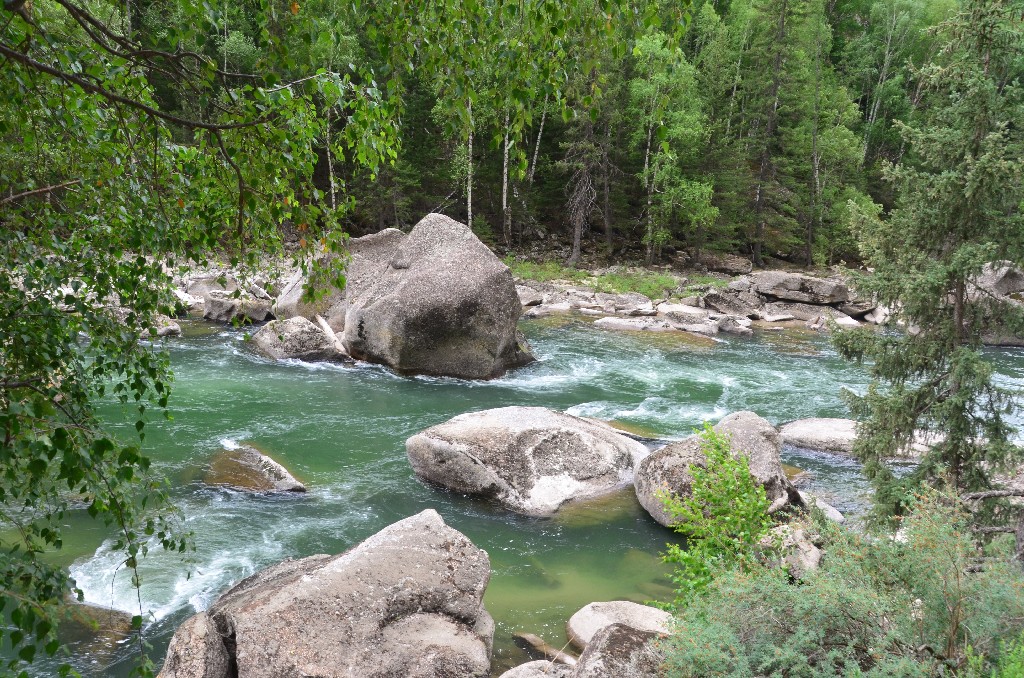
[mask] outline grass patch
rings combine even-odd
[[[504,258],[504,263],[510,268],[513,275],[519,279],[547,282],[554,280],[563,280],[593,288],[597,292],[620,294],[636,292],[653,299],[663,298],[677,291],[678,279],[670,275],[651,271],[639,270],[620,272],[610,272],[595,276],[588,271],[567,267],[556,261],[550,261],[538,263],[520,260],[511,255]],[[728,282],[710,278],[716,284],[724,285]]]
[[[566,280],[579,283],[590,277],[588,273],[574,268],[566,267],[557,262],[553,261],[538,263],[520,260],[510,255],[505,258],[504,262],[511,270],[513,276],[521,279],[545,282],[556,280]]]
[[[597,291],[609,293],[625,293],[636,292],[644,295],[652,299],[665,298],[677,289],[678,283],[676,278],[667,274],[644,271],[623,273],[608,273],[597,277],[594,287]]]

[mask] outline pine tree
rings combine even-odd
[[[875,272],[859,286],[891,309],[904,330],[899,334],[875,334],[860,330],[838,334],[837,345],[844,357],[867,362],[874,381],[865,395],[850,398],[852,409],[862,424],[855,450],[876,486],[879,515],[900,512],[906,491],[926,481],[960,490],[988,489],[997,473],[1021,454],[1010,441],[1012,431],[1004,416],[1014,408],[1013,395],[993,382],[993,367],[982,351],[982,337],[996,327],[1018,332],[1024,328],[1023,307],[987,296],[972,283],[986,262],[1008,258],[1020,263],[1024,244],[1024,219],[1021,212],[1024,195],[1024,141],[1019,123],[1024,117],[1020,80],[1023,65],[1019,57],[1024,40],[1020,22],[1023,4],[1018,0],[963,0],[958,13],[939,27],[946,44],[935,61],[919,74],[926,86],[921,123],[917,127],[900,126],[908,150],[902,163],[885,167],[885,175],[896,191],[897,204],[887,219],[879,218],[880,210],[853,209],[864,256]],[[932,446],[912,473],[898,480],[885,462],[894,453],[912,444],[921,431],[931,433]]]

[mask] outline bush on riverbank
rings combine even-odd
[[[916,500],[913,511],[904,521],[899,538],[870,538],[819,519],[815,522],[825,545],[826,556],[821,567],[795,583],[784,570],[767,565],[720,570],[699,596],[676,608],[676,631],[665,644],[669,676],[928,676],[952,673],[961,676],[1015,675],[1013,665],[1021,663],[1020,633],[1024,625],[1024,573],[1005,541],[994,542],[980,552],[969,526],[969,516],[948,495],[928,494]]]

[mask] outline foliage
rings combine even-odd
[[[699,602],[707,589],[719,578],[733,571],[745,572],[757,566],[757,549],[772,523],[768,513],[769,504],[764,489],[750,473],[748,461],[741,453],[734,455],[728,436],[716,432],[708,423],[699,435],[701,451],[705,459],[704,465],[690,465],[691,491],[689,496],[682,497],[664,494],[660,497],[676,531],[687,538],[684,546],[669,544],[664,560],[678,565],[671,578],[676,587],[676,598],[672,606],[678,610]]]
[[[917,499],[898,540],[890,536],[874,539],[819,519],[818,529],[825,539],[825,556],[821,568],[796,584],[779,568],[759,567],[724,572],[710,583],[704,594],[677,612],[675,633],[666,643],[669,675],[688,676],[931,676],[965,668],[969,659],[987,671],[990,665],[1012,666],[1012,653],[995,653],[1001,641],[1016,639],[1024,622],[1024,575],[1005,549],[990,548],[980,569],[977,549],[969,527],[969,516],[949,496],[929,494]]]
[[[324,122],[320,106],[341,108],[349,121],[333,150],[370,169],[388,158],[393,130],[373,88],[355,85],[349,76],[323,70],[285,86],[271,65],[284,60],[284,36],[301,22],[293,13],[264,12],[251,35],[228,34],[228,66],[243,68],[254,63],[253,45],[265,59],[260,75],[224,72],[203,49],[217,50],[218,15],[192,3],[168,3],[166,14],[178,20],[156,32],[136,32],[118,3],[49,1],[6,4],[0,38],[4,75],[0,80],[0,158],[0,306],[0,433],[0,518],[4,525],[0,558],[1,607],[6,620],[0,638],[11,651],[3,667],[15,673],[42,650],[56,652],[55,628],[66,597],[80,595],[67,575],[43,555],[62,546],[65,516],[80,510],[112,527],[134,586],[141,585],[136,565],[151,547],[187,552],[192,542],[166,498],[165,485],[138,447],[148,423],[167,408],[171,379],[167,357],[155,340],[157,315],[172,312],[169,284],[176,266],[215,251],[252,269],[262,253],[281,253],[285,226],[301,232],[299,257],[342,251],[339,211],[329,209],[311,183]],[[95,412],[96,404],[112,400],[122,403],[135,425],[139,440],[120,440],[109,434]],[[320,267],[320,279],[338,281],[335,270]],[[133,21],[154,20],[162,14],[153,8]],[[142,610],[133,620],[141,648]]]
[[[993,382],[993,367],[980,348],[985,336],[1024,330],[1024,313],[1018,305],[1002,302],[973,284],[986,262],[1004,258],[1021,261],[1024,238],[1024,136],[1016,122],[1024,117],[1024,101],[1018,80],[1024,72],[1019,52],[1024,40],[1019,21],[1021,4],[1015,1],[986,2],[966,0],[957,14],[942,25],[943,47],[939,58],[921,73],[928,107],[916,126],[899,125],[908,150],[902,163],[886,167],[885,175],[897,192],[896,207],[883,219],[881,208],[850,203],[863,256],[875,273],[858,282],[858,289],[893,311],[893,320],[912,330],[898,334],[857,331],[838,333],[835,342],[843,356],[866,363],[874,382],[864,395],[847,394],[853,414],[862,423],[854,450],[875,485],[878,516],[900,512],[904,495],[924,481],[959,489],[988,489],[995,474],[1012,465],[1021,452],[1011,441],[1011,428],[1005,417],[1015,408],[1014,394]],[[886,464],[886,459],[911,444],[921,431],[939,436],[913,472],[898,480]]]

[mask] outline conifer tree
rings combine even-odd
[[[960,490],[984,489],[1021,451],[1010,442],[1011,428],[1004,416],[1014,408],[1013,395],[993,381],[993,368],[982,349],[983,336],[993,331],[1024,330],[1024,307],[990,296],[973,283],[988,261],[1008,259],[1021,263],[1024,232],[1021,204],[1024,193],[1024,146],[1019,123],[1024,117],[1021,86],[1022,6],[1020,0],[964,0],[957,14],[938,27],[945,42],[936,60],[919,74],[926,86],[922,119],[916,127],[900,126],[908,150],[902,163],[885,167],[885,175],[896,191],[897,203],[888,218],[880,218],[880,210],[853,209],[863,254],[875,273],[859,285],[891,310],[903,329],[899,334],[875,334],[859,330],[838,334],[837,345],[844,357],[867,362],[874,381],[865,395],[850,398],[853,412],[862,423],[855,449],[877,489],[876,502],[880,515],[900,512],[906,492],[924,481]],[[893,454],[913,444],[922,432],[931,433],[929,449],[913,472],[898,480],[884,461]]]

